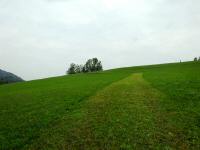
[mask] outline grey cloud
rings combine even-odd
[[[0,5],[0,68],[6,70],[10,71],[19,75],[25,79],[34,79],[60,75],[64,75],[67,65],[72,62],[83,63],[87,58],[94,57],[99,57],[103,62],[105,69],[116,67],[139,65],[147,64],[171,62],[178,61],[179,59],[190,60],[194,57],[199,55],[200,51],[198,41],[200,34],[199,25],[200,27],[200,2],[197,0],[143,0],[139,1],[135,0],[119,0],[108,3],[103,0],[50,0],[33,0],[23,0],[13,1],[1,0]]]

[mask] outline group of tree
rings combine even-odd
[[[199,58],[195,57],[194,59],[195,63],[196,61],[200,61],[200,56]]]
[[[84,64],[86,65],[79,65],[72,63],[71,62],[70,66],[67,71],[67,74],[73,74],[82,73],[95,72],[102,71],[103,69],[101,61],[100,62],[97,58],[94,58],[87,60],[88,61]]]

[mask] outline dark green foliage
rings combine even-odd
[[[94,59],[89,59],[84,66],[85,70],[85,72],[93,72],[102,71],[103,69],[101,62],[102,61],[100,61],[96,58],[92,58]]]
[[[199,60],[198,59],[196,56],[194,59],[195,62]]]
[[[103,69],[103,65],[102,67],[101,61],[98,61],[96,65],[97,72],[98,71],[102,71]]]
[[[75,74],[77,70],[77,68],[76,64],[72,63],[71,62],[69,69],[67,70],[67,74]]]
[[[82,73],[83,72],[83,68],[85,68],[81,65],[77,65],[73,63],[71,64],[70,65],[70,66],[67,72],[67,74],[71,74]]]
[[[79,73],[83,72],[83,66],[81,65],[76,65],[75,68],[75,73]]]
[[[73,74],[80,73],[95,72],[102,71],[103,69],[101,62],[101,60],[100,62],[97,58],[94,58],[87,60],[88,61],[84,64],[86,65],[77,65],[73,63],[71,64],[67,72],[67,74]]]

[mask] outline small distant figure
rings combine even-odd
[[[196,56],[194,59],[195,62],[199,60],[198,59]]]
[[[180,58],[180,64],[182,62]]]

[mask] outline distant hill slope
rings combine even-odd
[[[21,82],[23,81],[23,79],[12,73],[4,71],[0,69],[0,84],[4,83],[8,83]]]

